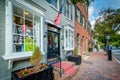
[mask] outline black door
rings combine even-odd
[[[59,33],[54,32],[52,31],[48,31],[48,54],[56,54],[60,55],[59,50]]]

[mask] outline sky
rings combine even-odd
[[[97,17],[98,19],[99,15],[98,13],[100,12],[100,9],[105,8],[106,9],[111,8],[112,9],[116,9],[120,8],[120,0],[96,0],[90,4],[89,9],[89,20],[92,26],[92,28],[94,28],[94,24]]]

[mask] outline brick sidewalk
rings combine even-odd
[[[79,72],[71,79],[69,80],[120,80],[120,64],[113,59],[112,61],[108,61],[108,59],[107,55],[99,53],[95,53],[88,58],[86,60],[82,61],[82,64],[80,65]]]

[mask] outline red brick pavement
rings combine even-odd
[[[79,72],[71,79],[69,80],[120,80],[120,64],[115,61],[116,60],[109,61],[107,55],[98,53],[94,53],[94,54],[90,56],[87,60],[81,62],[83,63],[80,65]]]

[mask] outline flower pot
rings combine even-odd
[[[81,56],[80,55],[78,56],[74,57],[76,56],[68,56],[68,61],[71,61],[76,63],[76,65],[82,64],[81,63]]]
[[[21,71],[19,70],[24,70],[25,68],[24,68],[17,70],[11,72],[11,80],[54,80],[53,69],[53,67],[52,66],[48,66],[48,67],[38,72],[30,74],[20,78],[17,74],[17,72]],[[27,69],[32,68],[33,67],[26,67],[28,68]]]

